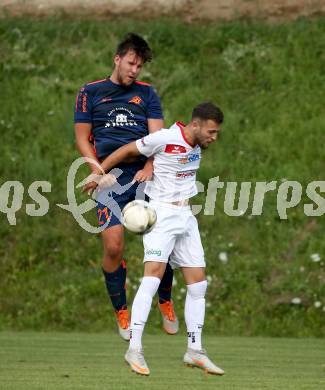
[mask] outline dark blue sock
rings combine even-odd
[[[126,273],[127,275],[126,265],[123,259],[121,263],[117,270],[111,273],[107,272],[103,269],[103,271],[105,278],[105,282],[110,299],[115,310],[116,311],[127,308],[126,299]]]
[[[161,304],[167,301],[171,301],[171,294],[173,279],[173,271],[168,262],[167,266],[164,274],[158,289],[159,301]]]

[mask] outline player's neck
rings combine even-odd
[[[185,138],[185,139],[190,145],[195,146],[196,144],[195,138],[190,124],[183,127],[183,134]]]
[[[114,70],[109,78],[114,84],[120,85],[120,83],[118,79],[117,74],[115,71],[116,70]]]

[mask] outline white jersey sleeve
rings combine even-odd
[[[136,141],[136,145],[140,153],[146,156],[147,157],[149,157],[159,152],[165,147],[166,143],[166,138],[164,134],[164,129],[163,129],[156,132],[150,134]]]

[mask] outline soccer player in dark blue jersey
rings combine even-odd
[[[157,131],[164,127],[163,116],[159,97],[149,84],[137,81],[139,75],[144,64],[152,59],[151,49],[143,38],[135,34],[128,34],[122,42],[118,45],[114,59],[114,68],[111,76],[104,79],[89,83],[82,87],[76,99],[75,110],[75,132],[77,146],[82,156],[90,158],[99,163],[121,146],[141,138],[149,133]],[[97,213],[99,224],[107,227],[101,232],[104,250],[102,266],[108,293],[115,310],[119,331],[122,338],[129,341],[129,315],[127,307],[125,286],[126,282],[126,264],[123,258],[124,242],[124,229],[119,219],[108,206],[110,201],[101,201],[103,194],[97,200]],[[110,194],[121,210],[129,202],[134,200],[139,191],[138,187],[145,181],[150,180],[152,176],[152,161],[142,157],[125,161],[116,167],[122,170],[122,174],[118,178],[118,183],[123,186],[130,187],[122,194]],[[174,312],[171,295],[173,272],[169,265],[158,289],[159,301],[159,307],[163,317],[164,330],[171,334],[178,332],[178,321]],[[94,164],[88,163],[94,173],[97,168]],[[129,184],[135,179],[134,185]]]

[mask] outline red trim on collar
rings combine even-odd
[[[185,135],[184,130],[185,124],[179,121],[178,122],[177,120],[176,125],[179,127],[183,138],[186,143],[193,148],[196,146],[192,144],[187,140],[187,139]]]
[[[136,80],[135,83],[135,84],[147,86],[151,86],[151,84],[149,83]]]
[[[90,82],[86,84],[87,86],[90,85],[105,81],[108,79],[100,79],[102,80],[98,80],[91,82]]]

